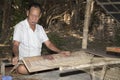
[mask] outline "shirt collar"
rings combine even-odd
[[[24,27],[29,28],[30,28],[30,26],[26,17],[25,22],[26,26]],[[36,27],[35,31],[40,31],[38,29],[38,25],[36,23]]]
[[[26,28],[30,28],[30,26],[28,22],[27,18],[23,21],[25,21],[25,26]]]

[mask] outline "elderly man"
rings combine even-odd
[[[41,9],[39,4],[38,3],[34,3],[30,5],[27,12],[27,17],[26,19],[22,21],[17,24],[16,24],[13,37],[13,51],[15,56],[14,56],[12,61],[14,65],[18,63],[18,61],[22,59],[24,57],[29,57],[42,55],[41,54],[42,43],[43,43],[51,50],[58,53],[68,54],[71,52],[67,51],[62,51],[55,46],[49,39],[46,34],[42,26],[38,24],[37,24],[39,19],[41,15]],[[25,66],[24,65],[20,65],[17,69],[19,73],[24,74],[28,74],[28,72]]]

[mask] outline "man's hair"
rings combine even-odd
[[[39,8],[41,12],[41,7],[39,3],[31,3],[28,8],[29,11],[31,8],[32,7]]]

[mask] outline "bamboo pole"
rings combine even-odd
[[[88,28],[90,23],[91,13],[92,15],[94,1],[92,0],[87,0],[86,8],[85,17],[84,23],[83,34],[82,47],[82,49],[87,49],[87,44],[88,32]]]
[[[100,67],[101,65],[101,67],[105,65],[111,65],[116,64],[120,64],[120,60],[118,59],[119,60],[114,60],[106,62],[101,61],[103,62],[92,63],[88,64],[84,64],[76,66],[66,66],[68,67],[64,66],[62,66],[58,69],[61,71],[68,70],[81,69],[89,68],[94,67],[95,68],[96,67]]]

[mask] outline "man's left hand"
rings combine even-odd
[[[54,59],[52,55],[43,55],[44,60],[45,59],[52,60]]]
[[[69,51],[62,51],[58,53],[62,54],[66,56],[70,56],[71,54],[71,52]]]

